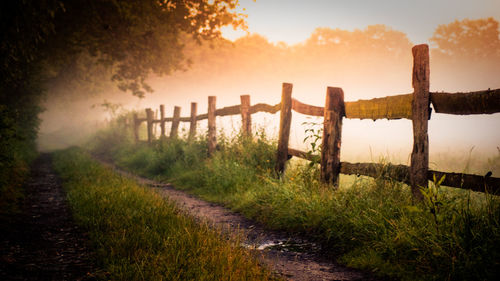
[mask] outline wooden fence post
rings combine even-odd
[[[216,148],[216,111],[216,97],[214,96],[209,96],[208,99],[208,152],[209,156],[211,155],[215,152]]]
[[[413,138],[414,139],[413,150],[411,155],[410,178],[411,188],[414,199],[421,201],[423,196],[420,190],[421,187],[427,187],[428,183],[427,175],[428,169],[429,159],[428,126],[430,98],[429,89],[430,85],[429,50],[428,45],[424,44],[412,47],[412,52],[414,59],[412,81],[414,91],[413,95],[412,110]]]
[[[177,106],[175,106],[174,109],[173,119],[171,127],[170,138],[177,138],[178,136],[178,130],[180,119],[180,117],[181,107]]]
[[[197,112],[197,103],[193,102],[192,101],[191,106],[190,124],[189,135],[188,140],[193,140],[196,134],[196,126],[197,122],[196,118]]]
[[[289,83],[283,83],[282,88],[282,93],[280,113],[280,122],[279,135],[277,155],[276,172],[279,174],[283,173],[285,168],[285,164],[288,159],[288,147],[292,114],[292,92],[293,84]]]
[[[344,95],[342,88],[328,87],[327,89],[324,113],[324,127],[322,139],[321,164],[321,180],[326,183],[338,186],[338,181],[340,170],[340,153],[341,145],[342,123],[343,116],[345,116]]]
[[[165,109],[163,104],[161,105],[160,106],[160,122],[161,138],[164,138],[166,136],[165,133]]]
[[[140,123],[139,122],[137,113],[133,113],[133,123],[132,121],[133,131],[135,143],[138,143],[139,139],[139,127]]]
[[[243,136],[247,137],[251,136],[251,125],[250,104],[250,95],[241,95],[240,97],[241,101],[241,105],[240,110],[241,108],[242,124],[242,132]]]
[[[146,109],[147,123],[147,129],[148,143],[152,143],[153,137],[153,112],[150,107]]]

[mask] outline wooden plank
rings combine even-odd
[[[165,125],[165,108],[163,104],[161,104],[160,107],[160,133],[162,138],[166,136]]]
[[[240,114],[240,105],[233,105],[235,106],[224,107],[216,110],[215,115],[218,116],[222,116],[235,115]]]
[[[314,106],[306,104],[305,104],[295,99],[292,99],[292,109],[297,112],[302,114],[314,116],[324,116],[324,108],[322,107]]]
[[[405,165],[401,165],[373,163],[358,163],[340,162],[340,173],[348,175],[367,176],[375,178],[381,178],[391,180],[395,180],[410,185],[410,167]],[[500,195],[500,178],[482,176],[470,174],[443,172],[430,170],[427,173],[427,180],[432,182],[435,174],[438,180],[444,175],[445,179],[441,185],[445,186],[464,189],[469,189],[478,192],[486,192],[493,194]],[[295,149],[289,148],[288,151],[290,156],[297,157],[311,161],[319,158],[319,155],[314,155]]]
[[[341,145],[342,123],[342,119],[345,114],[344,99],[344,94],[342,88],[328,87],[326,97],[324,115],[324,125],[322,141],[321,160],[321,180],[326,183],[338,186],[338,179],[340,171],[340,153]]]
[[[242,135],[246,137],[248,137],[252,135],[251,128],[251,115],[249,109],[250,111],[250,95],[241,95],[240,97],[241,103],[240,110],[241,108],[242,126]]]
[[[368,100],[360,100],[353,102],[345,102],[346,118],[355,119],[370,119],[374,120],[381,119],[399,119],[403,118],[410,119],[412,118],[412,106],[413,94],[404,94],[402,95],[389,96],[381,98],[376,98]]]
[[[174,109],[173,119],[171,127],[170,138],[176,138],[178,137],[178,133],[179,121],[180,117],[181,107],[177,106],[175,106]]]
[[[252,114],[260,112],[265,112],[269,113],[274,114],[279,111],[280,111],[281,105],[280,103],[275,105],[270,105],[262,103],[259,103],[254,105],[250,107],[250,114]],[[240,105],[237,105],[233,106],[227,107],[217,110],[217,116],[222,116],[240,114]],[[198,121],[206,119],[208,119],[208,114],[199,114],[201,115],[197,115],[196,120]]]
[[[190,126],[188,140],[192,140],[195,138],[196,134],[196,130],[197,122],[196,118],[197,110],[197,103],[193,102],[191,104],[191,112],[189,120],[190,124]]]
[[[208,99],[208,114],[207,112],[208,118],[208,154],[211,155],[215,152],[216,148],[216,97],[214,96],[209,96]]]
[[[250,114],[252,114],[260,112],[264,112],[274,114],[279,111],[280,111],[281,107],[281,103],[279,103],[275,105],[270,105],[262,103],[258,103],[250,107]]]
[[[197,115],[196,120],[198,121],[206,119],[208,119],[208,113],[205,114]]]
[[[320,156],[309,153],[295,149],[289,147],[288,150],[289,158],[292,156],[304,159],[311,161],[315,161],[315,162],[319,163],[320,159]]]
[[[461,115],[482,114],[491,114],[500,112],[500,89],[491,90],[487,90],[474,92],[460,93],[430,92],[430,98],[435,112],[441,113]]]
[[[429,87],[430,83],[429,56],[429,50],[428,45],[423,44],[412,47],[412,52],[414,59],[412,82],[414,90],[414,94],[412,106],[412,113],[413,135],[414,142],[411,157],[410,175],[411,187],[413,195],[416,200],[422,200],[423,196],[420,190],[421,187],[427,187],[427,176],[429,161],[428,123],[430,110],[429,106],[430,102]]]
[[[459,173],[451,173],[429,170],[427,176],[428,180],[433,181],[433,176],[435,175],[437,180],[441,179],[442,176],[445,176],[445,178],[441,185],[459,188],[468,189],[475,191],[482,192],[487,192],[493,194],[500,195],[500,178],[490,177],[475,175]]]
[[[403,94],[401,95],[389,96],[381,98],[376,98],[368,100],[361,100],[350,102],[345,102],[345,106],[346,118],[353,119],[370,119],[374,120],[381,119],[400,119],[402,118],[411,119],[413,94]],[[292,109],[299,113],[314,116],[324,116],[324,107],[321,107],[305,104],[295,99],[292,99]]]
[[[293,85],[289,83],[283,83],[282,86],[281,109],[280,110],[280,121],[279,134],[277,154],[277,161],[275,171],[280,175],[284,172],[285,168],[285,164],[288,159],[288,147],[290,131],[292,114],[292,91]]]
[[[153,119],[153,112],[150,107],[146,109],[147,123],[147,137],[148,137],[147,141],[151,144],[153,140]]]
[[[361,175],[376,178],[393,179],[410,185],[409,171],[409,167],[405,165],[381,164],[375,163],[357,163],[341,162],[341,167],[340,171],[342,174],[353,175]]]

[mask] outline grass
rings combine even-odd
[[[94,161],[85,153],[78,149],[70,149],[55,154],[54,165],[61,178],[77,223],[85,227],[89,232],[91,241],[95,250],[98,264],[103,270],[99,275],[102,279],[117,280],[269,280],[273,278],[269,272],[258,264],[256,257],[240,246],[235,237],[225,237],[220,233],[186,215],[159,195],[147,188],[139,186],[133,181],[118,175]]]
[[[109,145],[113,146],[113,151],[100,150],[121,166],[148,177],[169,180],[178,187],[189,191],[205,199],[223,204],[273,228],[302,233],[320,242],[329,254],[350,266],[367,270],[379,275],[405,280],[495,280],[500,274],[500,199],[494,196],[441,187],[438,180],[423,191],[426,195],[423,203],[414,206],[409,188],[401,183],[379,179],[341,175],[340,189],[336,190],[319,182],[317,166],[297,162],[289,164],[287,171],[280,179],[273,173],[276,145],[261,133],[251,140],[236,136],[232,141],[224,137],[218,139],[220,149],[210,158],[206,157],[206,142],[202,139],[192,143],[176,140],[159,141],[150,146],[143,144],[133,144],[129,138],[121,137],[117,143],[105,136],[118,131],[112,128],[101,134],[91,147],[95,151]]]

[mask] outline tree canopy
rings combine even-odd
[[[122,90],[130,90],[135,95],[142,96],[146,92],[151,90],[144,82],[146,77],[152,73],[163,75],[182,67],[185,62],[182,51],[183,45],[182,40],[183,36],[193,36],[196,40],[220,38],[220,28],[225,25],[244,26],[243,16],[233,11],[238,4],[238,0],[137,0],[121,1],[99,0],[47,0],[45,1],[2,1],[1,11],[2,42],[0,49],[2,56],[2,76],[13,82],[23,76],[20,72],[22,69],[38,67],[46,73],[56,76],[84,52],[89,54],[100,62],[112,67],[114,79]]]
[[[462,59],[469,59],[500,58],[500,49],[499,22],[492,18],[480,19],[475,20],[465,19],[461,21],[456,20],[448,24],[438,26],[430,40],[438,48],[435,48],[435,54],[439,56],[450,57],[455,56]]]
[[[152,73],[163,75],[183,67],[186,63],[183,54],[183,40],[190,36],[196,40],[220,38],[220,28],[225,25],[244,26],[244,16],[234,12],[239,0],[129,0],[125,1],[109,0],[15,0],[0,2],[0,216],[15,199],[15,186],[22,181],[21,172],[26,170],[25,165],[34,155],[41,109],[40,102],[46,87],[52,83],[70,82],[78,77],[86,79],[91,70],[94,77],[103,74],[117,82],[119,88],[140,96],[152,90],[145,82],[147,76]]]

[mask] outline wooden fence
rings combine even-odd
[[[275,105],[261,104],[250,105],[250,95],[241,95],[241,104],[217,109],[215,96],[208,97],[208,110],[206,114],[197,115],[197,103],[191,103],[191,113],[189,117],[180,117],[181,107],[175,106],[173,117],[169,118],[165,117],[163,104],[160,108],[160,119],[155,120],[151,109],[146,109],[146,118],[139,118],[135,113],[133,125],[135,138],[139,142],[138,128],[142,122],[147,122],[148,143],[153,141],[153,125],[159,123],[161,130],[161,138],[165,137],[165,122],[172,122],[170,137],[177,138],[179,122],[189,122],[190,126],[188,139],[195,137],[197,121],[208,119],[208,153],[212,154],[216,148],[216,116],[241,115],[242,121],[242,133],[251,136],[251,115],[258,112],[265,112],[273,114],[280,111],[280,120],[276,170],[279,174],[284,171],[286,161],[292,156],[313,160],[319,157],[288,147],[292,114],[292,110],[307,115],[324,117],[321,155],[319,161],[321,168],[321,181],[337,185],[339,173],[389,178],[410,184],[414,198],[421,199],[422,195],[419,188],[428,184],[428,180],[432,180],[434,175],[438,178],[445,176],[443,185],[497,194],[500,190],[500,178],[459,173],[449,173],[429,170],[428,120],[431,116],[431,103],[436,113],[465,115],[476,114],[490,114],[500,112],[500,89],[463,93],[429,92],[429,49],[427,45],[417,45],[412,48],[413,58],[413,72],[412,81],[414,92],[410,94],[399,95],[352,102],[344,102],[344,94],[341,88],[327,87],[325,107],[321,107],[309,105],[292,98],[292,84],[283,82],[281,102]],[[413,147],[410,166],[368,163],[349,163],[340,161],[342,122],[343,118],[372,119],[399,119],[404,118],[412,120],[413,128]]]

